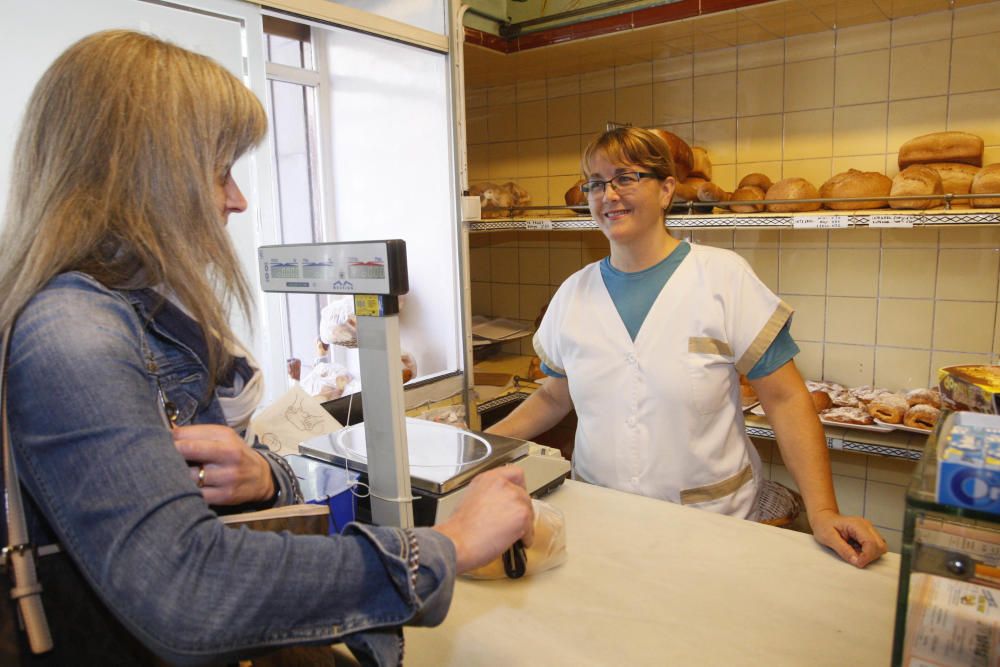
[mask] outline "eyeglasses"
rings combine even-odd
[[[593,196],[601,196],[605,191],[606,184],[610,184],[615,192],[620,193],[629,191],[637,186],[642,178],[657,178],[657,174],[645,172],[626,172],[618,174],[607,180],[593,179],[581,184],[580,188],[583,193]]]

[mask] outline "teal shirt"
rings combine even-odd
[[[609,257],[604,258],[600,264],[602,279],[617,310],[633,342],[652,306],[667,282],[690,251],[690,245],[683,240],[667,257],[652,267],[633,273],[620,271],[611,265]],[[789,318],[761,358],[746,376],[752,380],[768,375],[792,359],[800,351],[789,332],[790,322]],[[565,377],[542,364],[542,369],[548,376]]]

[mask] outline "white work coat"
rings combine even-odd
[[[604,284],[598,263],[590,264],[568,278],[557,291],[533,340],[536,353],[549,368],[566,376],[578,419],[573,458],[574,476],[587,482],[750,519],[762,478],[760,457],[745,434],[737,373],[749,371],[763,355],[793,311],[759,280],[744,259],[731,251],[694,244],[655,300],[633,343]]]

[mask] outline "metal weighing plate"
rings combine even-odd
[[[527,454],[528,442],[489,434],[474,433],[443,424],[407,417],[406,422],[407,439],[411,478],[411,484],[414,488],[438,494],[444,494],[460,486],[481,471],[515,460]],[[299,448],[301,454],[347,467],[358,472],[367,473],[367,456],[363,423],[359,423],[332,434],[318,437],[302,443]]]

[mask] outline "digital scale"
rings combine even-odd
[[[525,441],[463,430],[430,421],[406,418],[399,341],[398,296],[409,292],[405,241],[395,240],[261,246],[258,250],[259,271],[264,292],[349,294],[354,296],[362,386],[363,422],[300,444],[301,454],[356,470],[364,475],[370,491],[368,502],[359,503],[359,518],[376,524],[408,527],[438,523],[452,513],[472,476],[491,468],[510,463],[524,468],[529,494],[543,495],[563,482],[571,464],[559,455],[540,455],[536,452],[556,452]]]

